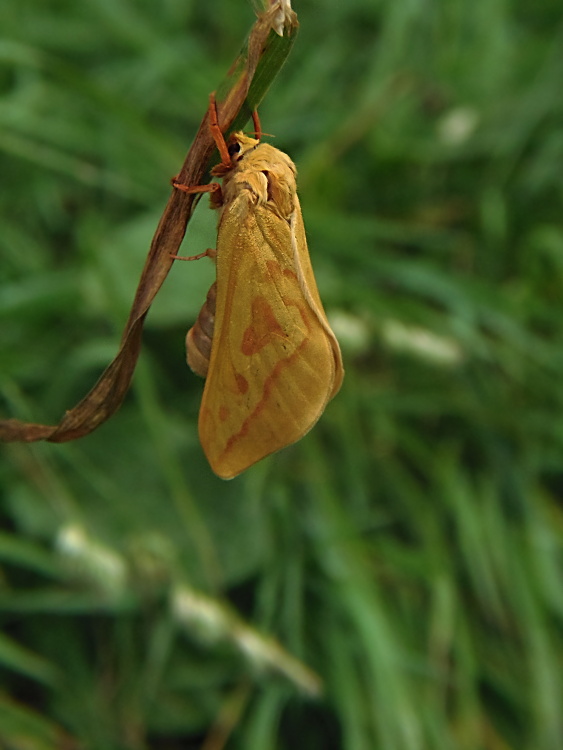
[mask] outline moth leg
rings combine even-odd
[[[209,127],[217,148],[221,157],[221,164],[225,167],[232,168],[232,160],[223,133],[219,124],[218,117],[217,106],[214,92],[211,92],[209,99],[208,118],[209,116]]]
[[[180,260],[189,261],[198,260],[204,257],[208,257],[212,259],[215,259],[217,255],[217,250],[212,248],[208,248],[207,250],[199,254],[192,256],[182,256],[171,254],[170,253],[170,257],[175,260]]]
[[[221,128],[219,122],[216,101],[214,91],[209,96],[209,127],[217,148],[221,157],[221,166],[230,169],[233,165],[231,156]],[[258,112],[254,109],[252,116],[256,138],[260,141],[262,134],[262,130]]]
[[[192,186],[186,185],[182,183],[177,182],[177,178],[172,178],[171,183],[173,187],[183,192],[192,194],[195,193],[203,193],[207,192],[216,193],[220,193],[221,189],[220,184],[216,182],[212,182],[204,185],[198,185]]]
[[[254,128],[254,133],[257,140],[261,140],[262,134],[262,129],[261,124],[257,110],[252,111],[252,117]]]

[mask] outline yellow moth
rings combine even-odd
[[[296,187],[296,168],[286,153],[237,131],[225,142],[218,121],[213,97],[210,108],[210,126],[222,159],[211,174],[222,177],[222,188],[216,182],[206,186],[189,187],[174,183],[176,187],[187,192],[212,191],[211,204],[220,211],[216,252],[203,253],[216,259],[217,281],[211,288],[198,319],[187,335],[187,356],[190,367],[206,379],[199,417],[199,439],[214,473],[229,480],[268,455],[300,439],[312,428],[342,384],[343,368],[339,345],[326,317],[313,275]]]

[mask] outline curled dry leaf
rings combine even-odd
[[[155,233],[139,283],[118,353],[89,393],[55,425],[26,422],[15,419],[0,421],[0,439],[7,442],[47,440],[53,442],[65,442],[87,435],[114,414],[121,404],[129,387],[139,354],[144,320],[155,297],[168,273],[182,241],[193,210],[194,196],[174,189]],[[275,0],[264,13],[260,14],[252,28],[245,47],[235,62],[226,80],[218,89],[218,104],[221,121],[227,130],[242,127],[259,103],[269,85],[290,51],[298,26],[296,16],[284,0]],[[177,178],[179,182],[191,185],[200,184],[208,168],[215,147],[206,114]],[[284,31],[284,37],[279,36],[280,30]]]

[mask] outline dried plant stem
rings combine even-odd
[[[55,425],[23,422],[15,419],[0,421],[0,439],[7,442],[47,440],[53,442],[64,442],[81,437],[91,432],[115,413],[121,404],[129,387],[139,354],[144,320],[151,305],[169,271],[183,239],[194,208],[195,195],[173,190],[156,230],[139,283],[117,355],[88,394]],[[217,89],[217,104],[220,121],[225,132],[241,128],[250,118],[289,53],[297,31],[297,18],[286,0],[275,0],[265,12],[259,15],[250,32],[246,45],[232,67],[228,76]],[[179,182],[189,185],[199,185],[207,172],[215,149],[206,113],[177,178]]]

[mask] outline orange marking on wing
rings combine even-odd
[[[292,281],[296,281],[298,278],[297,273],[290,268],[284,267],[283,269],[280,263],[274,260],[268,260],[266,263],[266,267],[271,277],[278,279],[282,277],[290,278]]]
[[[223,457],[231,450],[238,440],[246,435],[252,422],[260,413],[263,409],[272,391],[275,382],[285,368],[290,366],[294,360],[300,356],[301,350],[305,347],[309,340],[310,336],[305,336],[292,354],[283,359],[280,359],[272,370],[269,376],[265,379],[262,393],[262,397],[253,410],[244,421],[237,433],[233,434],[228,440],[222,454]],[[306,315],[303,307],[296,305],[302,318],[310,334],[310,329],[307,323]]]
[[[230,413],[230,411],[228,407],[222,404],[219,408],[219,418],[221,422],[224,422],[228,417]]]
[[[266,267],[271,276],[275,277],[279,277],[281,274],[281,267],[278,261],[272,260],[266,260]]]
[[[241,351],[244,355],[249,356],[257,353],[276,337],[288,337],[278,322],[270,305],[265,298],[261,296],[254,297],[251,308],[252,323],[244,332],[241,347]]]
[[[247,380],[241,373],[236,373],[235,378],[237,385],[238,390],[240,394],[244,394],[248,391],[249,385]]]

